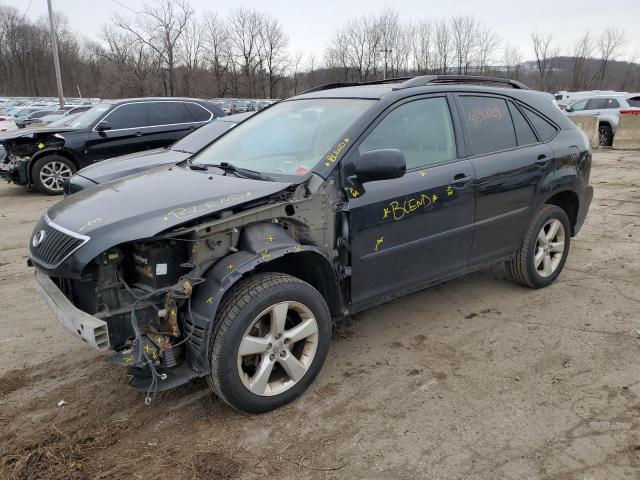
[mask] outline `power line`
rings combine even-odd
[[[24,20],[29,10],[32,3],[32,0],[29,0],[29,2],[25,11],[23,14],[22,18],[20,23],[24,22]]]
[[[141,14],[143,12],[141,12],[134,10],[126,5],[117,0],[113,0],[111,1],[126,9],[132,12],[137,14]]]

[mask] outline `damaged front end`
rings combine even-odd
[[[96,349],[116,351],[108,362],[127,368],[130,386],[145,392],[145,403],[151,403],[156,392],[168,390],[210,372],[210,340],[214,334],[217,308],[226,290],[245,274],[265,263],[285,255],[312,250],[324,255],[316,246],[328,244],[333,235],[332,224],[324,216],[327,211],[325,195],[306,196],[304,186],[286,191],[274,183],[259,182],[274,193],[260,199],[249,193],[231,194],[187,208],[174,208],[156,217],[160,225],[176,222],[175,226],[140,240],[118,243],[95,256],[87,246],[109,245],[112,226],[105,226],[103,214],[85,223],[74,232],[58,225],[45,215],[35,229],[30,248],[31,260],[37,268],[36,280],[42,296],[61,322],[74,334]],[[62,206],[53,214],[69,214],[69,207]],[[220,177],[218,182],[240,182],[240,180]],[[198,214],[206,218],[191,218]],[[100,195],[92,192],[85,195]]]
[[[0,164],[0,178],[3,178],[10,183],[29,186],[32,184],[30,162],[43,152],[48,150],[55,151],[61,149],[65,143],[64,137],[58,133],[35,131],[27,133],[13,133],[4,135],[0,140],[5,150],[6,155]]]

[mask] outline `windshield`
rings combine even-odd
[[[313,168],[342,135],[375,101],[356,99],[308,99],[282,102],[240,124],[194,157],[192,164],[208,164],[213,165],[226,162],[238,167],[265,173],[277,173],[291,175],[303,175]]]
[[[78,116],[79,117],[74,118],[72,122],[69,122],[68,126],[75,128],[84,128],[88,127],[92,124],[114,105],[108,104],[99,104],[87,110]]]
[[[222,120],[215,120],[212,122],[204,125],[172,145],[169,149],[191,153],[196,153],[231,128],[236,125],[236,123]]]

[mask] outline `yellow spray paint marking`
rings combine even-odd
[[[447,189],[447,195],[449,196],[453,196],[454,194],[454,190],[452,186],[448,186]]]
[[[427,175],[427,171],[425,170],[420,170],[419,172],[420,176],[425,177]]]
[[[360,192],[356,189],[352,187],[346,187],[346,189],[352,198],[357,198],[360,194]]]
[[[153,351],[152,347],[148,346],[150,345],[145,345],[144,348],[144,350],[148,353],[152,351]]]
[[[127,364],[129,364],[133,362],[134,361],[134,357],[133,355],[129,355],[125,357],[124,356],[123,361]]]
[[[46,146],[45,145],[44,143],[40,143],[36,146],[40,149],[42,149]]]
[[[214,297],[210,296],[212,297],[209,297],[206,301],[206,303],[212,304],[213,302]]]
[[[437,201],[439,197],[435,194],[433,194],[431,198],[432,198],[432,202],[436,202]]]
[[[268,250],[262,250],[261,253],[261,257],[263,260],[268,258],[270,257],[270,253],[269,255]]]
[[[234,266],[233,264],[228,264],[226,268],[228,269],[226,270],[231,270],[235,267]]]
[[[240,194],[231,194],[216,200],[210,200],[204,203],[195,205],[188,207],[182,207],[174,209],[163,216],[163,220],[167,221],[172,217],[179,220],[193,216],[205,211],[213,209],[225,203],[243,199],[252,195],[252,191]]]
[[[129,374],[127,375],[128,379],[128,383],[130,383],[132,381],[133,377],[133,375]]]
[[[102,221],[100,217],[90,220],[85,224],[81,226],[78,230],[80,232],[87,228],[88,227],[90,227]]]
[[[381,246],[384,240],[384,238],[383,236],[376,240],[376,244],[374,250],[374,251],[378,251],[380,246]]]
[[[268,236],[267,234],[266,240],[271,243],[272,241],[273,243],[274,238],[270,233]]]
[[[402,220],[406,215],[414,212],[420,208],[426,208],[433,204],[432,196],[426,194],[422,194],[418,197],[412,198],[401,203],[400,201],[396,200],[390,202],[387,207],[383,207],[383,219],[392,218],[396,221]]]
[[[301,246],[298,244],[296,244],[295,248],[295,252],[300,252],[301,250]]]
[[[336,162],[342,152],[346,147],[350,140],[349,138],[344,138],[344,140],[338,144],[338,145],[326,158],[325,166],[329,166]]]

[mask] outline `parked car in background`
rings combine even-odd
[[[84,105],[82,106],[70,106],[67,108],[66,106],[64,110],[58,110],[51,113],[33,121],[30,125],[35,125],[39,126],[48,124],[61,118],[70,116],[70,115],[82,113],[86,111],[92,107],[91,105]]]
[[[502,262],[515,283],[539,289],[553,283],[564,269],[572,237],[580,231],[594,194],[589,182],[592,157],[586,136],[545,96],[515,81],[463,76],[426,76],[358,85],[325,85],[285,100],[243,122],[180,165],[156,168],[90,188],[51,207],[36,224],[28,247],[39,293],[70,332],[98,350],[113,350],[112,362],[126,369],[130,385],[145,392],[149,403],[157,391],[170,389],[200,376],[220,399],[239,410],[256,413],[271,410],[295,399],[311,384],[324,363],[331,341],[332,319],[342,318],[440,282]]]
[[[69,123],[62,126],[50,126],[38,129],[29,129],[0,135],[0,144],[4,144],[7,154],[4,163],[0,165],[0,176],[17,185],[32,186],[47,194],[63,194],[63,182],[68,179],[78,170],[106,158],[168,146],[204,124],[223,114],[217,106],[207,101],[196,99],[162,97],[106,101],[94,106]]]
[[[640,110],[640,93],[631,94],[627,93],[615,93],[617,94],[593,96],[576,101],[571,104],[565,109],[565,113],[570,116],[579,115],[590,115],[598,117],[598,124],[599,144],[605,146],[611,146],[618,124],[621,110],[630,112]]]
[[[17,126],[20,128],[24,128],[29,126],[35,123],[40,123],[42,122],[41,118],[48,116],[56,112],[56,110],[49,108],[51,109],[37,110],[32,112],[26,116],[16,121]]]
[[[164,165],[176,164],[187,159],[215,140],[230,129],[253,114],[253,112],[245,113],[219,117],[191,133],[169,147],[146,151],[109,159],[93,164],[80,170],[69,179],[63,186],[65,195],[76,193],[86,188],[100,184]]]
[[[554,94],[554,98],[556,101],[559,108],[563,110],[567,107],[572,103],[582,99],[587,98],[598,96],[607,95],[624,94],[628,92],[619,92],[612,90],[592,90],[590,91],[578,91],[574,92],[564,91],[560,91]]]
[[[13,118],[8,115],[4,110],[0,110],[0,133],[6,132],[8,131],[17,130],[18,128]]]

